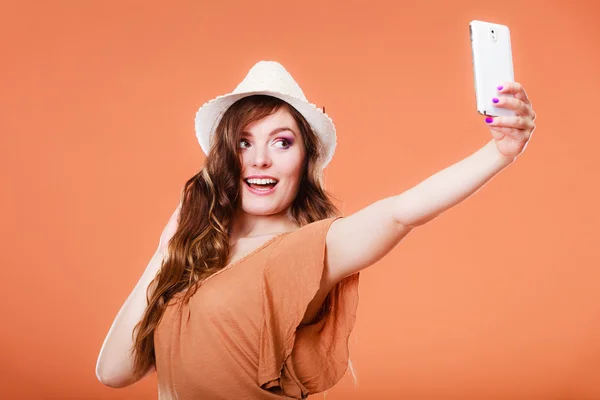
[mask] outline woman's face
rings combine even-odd
[[[242,209],[247,213],[257,215],[270,215],[286,211],[291,204],[295,197],[299,186],[305,153],[304,145],[299,128],[293,117],[285,107],[281,107],[278,111],[260,120],[249,124],[244,128],[238,144],[239,152],[242,163],[241,177],[242,177],[241,187]],[[277,180],[276,184],[261,185],[260,183],[269,183],[263,180],[249,185],[247,180],[252,177],[263,175]]]

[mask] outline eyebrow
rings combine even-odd
[[[283,131],[288,131],[292,132],[293,135],[296,136],[296,134],[291,128],[287,127],[283,126],[285,127],[280,127],[275,129],[271,132],[269,133],[269,137],[270,137]],[[243,136],[241,137],[248,136],[254,136],[249,132],[243,131],[241,135]]]

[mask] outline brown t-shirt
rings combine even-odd
[[[305,225],[295,231],[281,234],[271,239],[246,256],[222,269],[204,281],[190,300],[179,312],[175,300],[181,297],[182,293],[172,298],[154,335],[159,400],[226,399],[258,399],[305,398],[309,395],[329,389],[344,376],[349,362],[348,340],[355,322],[358,299],[359,272],[346,277],[330,291],[328,312],[314,324],[299,327],[308,305],[318,290],[324,266],[326,234],[332,222],[340,217],[332,217]]]

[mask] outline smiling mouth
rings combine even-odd
[[[274,182],[276,183],[260,184],[248,183],[247,180],[244,180],[247,186],[248,186],[253,189],[260,191],[268,191],[275,187],[278,183],[280,181]]]

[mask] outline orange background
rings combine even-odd
[[[2,398],[13,399],[157,399],[156,374],[120,391],[105,387],[95,377],[95,362],[108,329],[157,247],[160,234],[177,203],[183,183],[199,170],[205,158],[194,136],[194,113],[205,101],[234,89],[254,63],[262,59],[280,61],[299,83],[310,101],[326,108],[338,128],[338,149],[326,173],[326,188],[344,202],[338,204],[347,216],[379,199],[403,192],[436,172],[472,154],[492,138],[482,116],[476,114],[468,26],[473,19],[507,24],[511,30],[516,81],[523,83],[538,115],[536,132],[523,155],[476,194],[429,223],[414,231],[386,257],[362,273],[357,324],[351,340],[351,355],[359,377],[355,388],[350,374],[326,394],[328,399],[596,399],[600,398],[600,280],[598,246],[598,95],[600,87],[600,6],[598,2],[470,1],[456,2],[312,1],[192,2],[122,1],[11,1],[0,5],[2,182],[2,243],[0,279],[4,321],[0,334]]]

